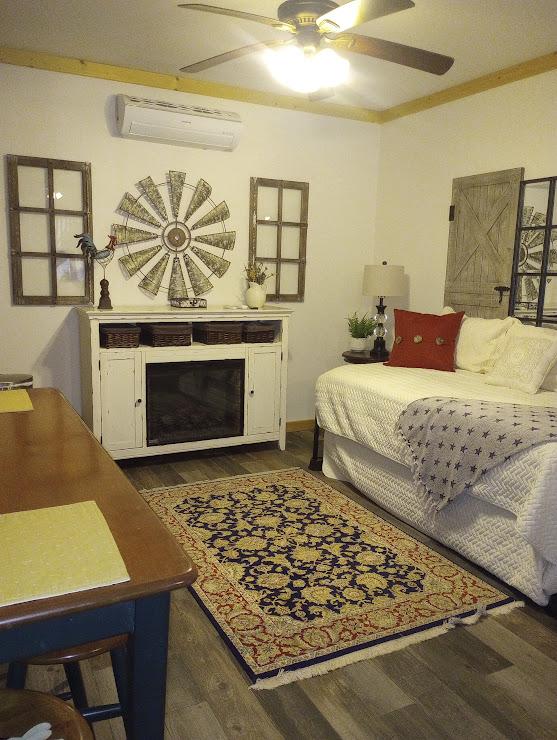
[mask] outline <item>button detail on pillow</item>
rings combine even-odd
[[[425,314],[394,309],[395,323],[395,340],[389,360],[386,365],[401,367],[426,368],[454,372],[455,367],[454,360],[456,341],[462,320],[464,312],[453,313],[445,315]],[[411,341],[404,341],[405,338]]]

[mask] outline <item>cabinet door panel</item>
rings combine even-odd
[[[141,361],[138,352],[111,352],[101,356],[101,377],[102,443],[107,450],[121,450],[142,447],[143,430]]]
[[[278,431],[279,425],[280,391],[280,354],[274,347],[250,348],[248,358],[247,407],[247,434],[260,434]]]

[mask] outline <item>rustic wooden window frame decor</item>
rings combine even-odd
[[[91,167],[90,163],[15,155],[7,155],[11,269],[12,275],[12,296],[14,305],[80,305],[92,303],[93,293],[93,268],[90,261],[78,250],[72,253],[57,250],[56,237],[56,216],[76,216],[82,218],[82,232],[92,234],[92,204]],[[46,170],[47,192],[48,207],[20,206],[18,167],[33,167]],[[54,170],[76,171],[81,173],[81,200],[82,210],[55,208],[54,187]],[[49,242],[47,251],[22,250],[21,237],[20,215],[25,213],[45,214],[48,220]],[[25,295],[23,291],[23,275],[22,258],[50,260],[50,295]],[[81,260],[84,264],[84,294],[76,296],[68,295],[58,295],[57,259]]]
[[[550,250],[552,246],[552,232],[557,232],[556,214],[557,194],[557,176],[521,181],[517,221],[509,310],[509,315],[515,315],[525,323],[539,326],[548,324],[557,330],[557,314],[548,315],[544,311],[546,285],[548,277],[557,280],[557,271],[549,269]],[[537,183],[548,183],[548,198],[544,224],[523,225],[523,211],[526,191],[528,186]],[[521,241],[523,233],[534,231],[544,231],[543,249],[540,269],[535,271],[520,269],[520,263]],[[536,314],[529,316],[517,312],[517,302],[519,281],[525,274],[540,279],[537,300]]]
[[[251,177],[250,182],[250,218],[249,241],[249,262],[256,261],[268,267],[275,277],[275,292],[266,294],[268,300],[278,302],[300,302],[304,301],[309,195],[309,183],[256,177]],[[276,220],[258,219],[258,191],[260,187],[274,188],[278,189],[278,211]],[[276,257],[271,257],[258,255],[257,248],[257,236],[258,226],[269,226],[277,228],[277,240]],[[283,194],[285,189],[300,190],[300,216],[299,221],[282,221]],[[299,249],[298,258],[287,258],[282,256],[282,227],[299,228]],[[282,264],[298,264],[298,289],[296,294],[288,294],[281,292],[280,277]]]

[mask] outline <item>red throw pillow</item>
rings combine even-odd
[[[455,368],[454,361],[456,342],[464,312],[443,315],[425,314],[395,309],[394,313],[395,321],[395,337],[389,361],[385,364],[398,367],[426,368],[454,372]]]

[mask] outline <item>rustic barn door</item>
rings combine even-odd
[[[467,315],[489,318],[501,318],[507,316],[508,312],[520,182],[523,178],[523,168],[508,170],[455,179],[453,183],[452,202],[444,302],[456,310],[464,310]]]

